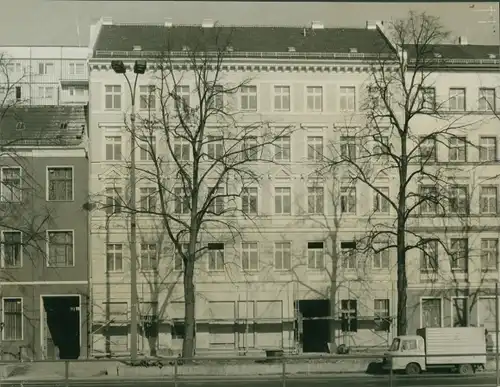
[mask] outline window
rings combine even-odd
[[[189,197],[187,197],[183,188],[181,187],[175,187],[174,190],[174,203],[175,201],[174,209],[174,213],[179,214],[188,214],[190,211],[190,204]]]
[[[480,186],[480,214],[497,214],[497,205],[498,201],[497,194],[497,186]]]
[[[452,297],[452,321],[453,327],[467,327],[467,320],[466,316],[467,312],[467,299],[464,297]]]
[[[47,172],[48,186],[48,201],[70,201],[74,200],[73,195],[73,168],[69,167],[49,167]]]
[[[174,321],[172,327],[172,339],[180,339],[178,340],[184,339],[185,335],[185,326],[184,321]]]
[[[146,212],[155,213],[157,209],[157,190],[153,187],[144,187],[139,189],[140,197],[140,210]]]
[[[106,266],[106,270],[109,272],[121,272],[123,269],[123,253],[122,244],[112,244],[108,243],[106,246],[106,259],[107,257]]]
[[[22,72],[22,68],[21,63],[17,62],[13,62],[15,63],[8,63],[7,66],[7,71],[10,73],[20,73]]]
[[[387,214],[390,210],[390,201],[383,196],[382,195],[382,194],[388,197],[389,195],[389,188],[387,187],[378,187],[379,192],[375,191],[374,190],[373,197],[373,208],[374,212]]]
[[[49,99],[55,98],[54,97],[54,88],[52,87],[45,86],[42,86],[38,87],[38,94],[40,98]]]
[[[449,161],[458,162],[463,162],[467,161],[466,146],[466,137],[450,137],[449,140]]]
[[[188,111],[190,108],[190,87],[186,85],[179,85],[175,87],[176,108],[181,111],[184,112]]]
[[[450,266],[452,271],[458,271],[467,272],[468,268],[468,238],[452,238],[450,245]]]
[[[16,85],[15,90],[16,101],[20,101],[22,97],[22,90],[21,86],[17,86]]]
[[[479,91],[478,111],[496,111],[496,93],[494,88],[480,88]]]
[[[140,161],[149,161],[153,160],[156,156],[156,140],[155,136],[148,136],[144,137],[141,137],[138,142],[139,150],[140,150],[139,157]]]
[[[85,64],[83,63],[70,63],[69,66],[69,71],[70,75],[83,75],[85,72]]]
[[[308,187],[308,214],[324,214],[324,187]]]
[[[18,231],[3,231],[2,234],[2,268],[22,268],[22,254],[23,250],[22,243],[22,233]]]
[[[420,186],[420,196],[417,200],[421,201],[420,210],[421,214],[434,214],[437,212],[439,199],[438,191],[436,186]]]
[[[178,249],[174,249],[174,271],[182,271],[184,267],[184,263],[182,255],[176,250]],[[184,254],[188,254],[189,250],[189,244],[187,243],[181,243],[180,246],[181,250]]]
[[[418,107],[418,109],[430,110],[434,110],[436,107],[436,95],[435,88],[433,87],[421,87],[420,90],[421,106]]]
[[[221,137],[211,136],[207,136],[207,156],[211,159],[219,159],[224,156],[223,155],[223,138]]]
[[[373,155],[378,158],[379,161],[387,161],[389,160],[389,156],[391,152],[390,150],[389,139],[387,136],[377,136],[375,139],[375,143],[373,147]]]
[[[356,242],[352,241],[350,242],[341,242],[341,253],[343,264],[344,269],[351,270],[356,269],[357,264],[356,251]]]
[[[428,161],[433,162],[437,161],[436,142],[436,138],[432,136],[430,137],[421,137],[419,141],[420,144],[419,149],[420,153],[420,157],[423,162],[427,162]]]
[[[6,202],[22,202],[22,183],[21,176],[22,172],[20,167],[7,167],[1,169],[1,201]]]
[[[73,231],[48,231],[48,266],[53,267],[66,267],[74,265],[74,250]]]
[[[498,239],[490,238],[481,239],[481,265],[482,271],[496,271],[498,266]]]
[[[307,86],[306,89],[307,112],[322,112],[323,106],[323,88],[320,86]]]
[[[174,140],[174,158],[178,161],[190,161],[190,144],[185,138],[177,136]]]
[[[38,65],[38,74],[41,75],[49,75],[54,73],[54,63],[48,62],[39,62]]]
[[[140,86],[139,89],[139,108],[142,110],[147,110],[149,109],[154,110],[156,107],[156,87],[153,85],[148,85],[146,86]]]
[[[352,112],[356,110],[356,100],[355,95],[356,91],[355,87],[340,87],[340,110],[346,112]]]
[[[106,199],[105,208],[106,215],[118,214],[122,212],[122,187],[109,187],[105,189],[105,195]]]
[[[224,108],[224,89],[222,85],[214,85],[212,91],[211,95],[207,95],[207,98],[212,98],[209,102],[211,108],[213,109],[220,110]]]
[[[106,85],[105,88],[105,109],[112,110],[117,110],[121,109],[121,103],[122,95],[121,86],[119,85]]]
[[[449,200],[449,209],[450,213],[468,213],[469,208],[468,205],[468,187],[464,185],[455,185],[450,187]]]
[[[342,159],[346,159],[351,161],[355,161],[356,159],[356,145],[355,138],[353,137],[348,137],[342,136],[340,139],[340,151]]]
[[[307,147],[308,145],[307,157],[309,161],[321,161],[323,158],[323,137],[317,136],[311,136],[307,137]]]
[[[376,245],[375,248],[373,259],[373,265],[374,269],[389,269],[390,259],[390,249],[385,245]]]
[[[357,300],[347,299],[343,299],[345,300],[341,300],[341,328],[342,332],[357,332]]]
[[[287,187],[275,187],[275,214],[290,215],[291,213],[291,188]]]
[[[387,101],[390,106],[390,96],[386,88],[375,86],[368,86],[368,98],[366,106],[369,110],[375,110],[375,112],[381,109],[385,109],[386,105],[384,101]]]
[[[223,213],[225,209],[225,191],[224,187],[219,187],[215,189],[213,188],[215,187],[209,187],[209,192],[212,191],[210,204],[209,204],[208,208],[208,212],[214,214],[219,215]]]
[[[243,160],[252,161],[254,161],[258,159],[259,154],[259,150],[257,138],[254,136],[248,136],[243,139],[242,150],[242,156]]]
[[[67,88],[69,96],[84,97],[86,93],[86,89],[84,87],[78,86],[71,86]]]
[[[422,326],[427,328],[436,327],[442,327],[442,300],[439,298],[425,298],[421,300],[421,312]]]
[[[438,241],[427,241],[427,243],[423,246],[421,251],[420,268],[420,272],[438,272]]]
[[[3,321],[4,325],[3,330],[3,340],[8,341],[14,341],[23,340],[23,305],[22,298],[3,298]]]
[[[241,249],[242,269],[246,271],[253,271],[258,270],[258,244],[254,242],[250,243],[246,242],[241,244]]]
[[[480,161],[497,161],[497,141],[496,137],[480,137],[480,150],[479,155]]]
[[[465,97],[466,93],[464,88],[450,88],[449,91],[449,110],[452,111],[465,111],[466,109],[466,101]]]
[[[390,299],[374,299],[374,315],[376,324],[375,331],[389,331],[390,325],[390,309],[389,307],[390,303]]]
[[[122,141],[121,136],[105,136],[105,153],[106,161],[118,161],[122,160]]]
[[[142,271],[153,271],[157,270],[158,266],[157,245],[156,243],[141,243],[140,260],[140,267]]]
[[[291,159],[291,141],[289,136],[281,136],[276,138],[274,144],[275,150],[274,159],[277,161],[290,161]]]
[[[290,111],[290,87],[288,86],[274,86],[274,110],[277,111]]]
[[[341,213],[354,214],[356,213],[356,188],[346,187],[341,187],[341,194],[340,199]]]
[[[325,267],[324,256],[324,246],[323,242],[308,242],[308,269],[322,269]]]
[[[257,109],[257,87],[255,86],[242,86],[240,91],[241,101],[241,110],[246,111],[256,111]]]
[[[274,265],[276,270],[291,270],[291,242],[276,242],[274,245],[274,257],[275,263]]]
[[[258,188],[254,187],[247,187],[242,190],[242,212],[245,214],[258,214]]]
[[[209,258],[208,267],[209,271],[220,271],[224,270],[224,243],[208,243],[208,260]]]

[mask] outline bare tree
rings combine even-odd
[[[363,109],[366,120],[359,130],[352,124],[346,124],[340,131],[340,149],[332,164],[342,163],[356,180],[359,187],[372,195],[368,202],[373,204],[368,218],[366,234],[362,242],[364,248],[376,253],[389,249],[395,250],[397,258],[397,335],[407,334],[407,292],[408,284],[407,271],[408,257],[415,251],[426,251],[426,246],[437,239],[414,231],[416,216],[452,215],[457,217],[468,216],[468,208],[461,208],[463,192],[468,198],[467,188],[451,181],[458,169],[452,162],[465,162],[465,148],[470,144],[466,137],[466,130],[475,124],[467,114],[450,112],[447,101],[440,101],[436,98],[435,83],[439,74],[439,55],[434,47],[447,39],[448,35],[436,17],[411,12],[406,19],[393,21],[387,32],[394,49],[394,55],[382,55],[376,60],[369,63],[371,67]],[[448,151],[451,163],[444,165],[438,163],[438,154],[444,150]]]
[[[195,341],[195,290],[196,262],[203,256],[208,255],[208,270],[222,270],[226,264],[220,242],[239,235],[244,224],[251,224],[257,212],[254,190],[267,172],[265,162],[273,162],[269,154],[277,138],[288,132],[289,128],[274,129],[255,113],[257,101],[251,79],[231,74],[227,65],[231,60],[231,29],[215,27],[208,29],[195,29],[186,39],[189,45],[184,46],[182,51],[173,49],[171,44],[180,42],[167,42],[164,52],[153,61],[157,69],[152,79],[156,86],[149,88],[149,94],[140,98],[143,111],[138,118],[139,123],[135,136],[141,160],[149,162],[137,164],[138,181],[154,188],[142,197],[151,203],[136,210],[138,215],[149,215],[157,222],[156,226],[173,246],[171,253],[181,256],[185,312],[185,333],[181,355],[187,359],[194,355]],[[121,205],[126,213],[134,210],[126,200]],[[235,103],[241,91],[240,103]]]

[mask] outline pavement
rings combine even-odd
[[[439,387],[456,387],[496,386],[494,375],[480,374],[466,377],[456,375],[421,375],[413,377],[407,376],[394,376],[391,381],[388,376],[356,377],[337,376],[297,377],[291,377],[286,379],[286,387],[303,387],[304,385],[317,387],[324,386],[373,387],[426,387],[430,386]],[[81,387],[113,386],[128,387],[135,387],[140,384],[149,387],[230,387],[234,386],[243,387],[283,387],[282,380],[278,377],[237,379],[233,378],[193,378],[180,380],[175,384],[170,378],[154,379],[131,379],[97,380],[93,379],[71,381],[66,385],[63,380],[48,380],[40,381],[34,380],[25,382],[17,381],[1,381],[1,387],[47,387],[51,386],[58,387],[70,386]]]

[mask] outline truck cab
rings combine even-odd
[[[426,370],[425,351],[425,342],[423,336],[413,335],[396,336],[387,352],[386,352],[383,365],[384,369],[390,369],[392,363],[392,370],[397,371],[404,370],[408,373],[418,373]]]

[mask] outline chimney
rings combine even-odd
[[[102,17],[102,25],[113,25],[113,22],[112,17]]]
[[[211,19],[203,19],[202,26],[204,28],[213,28],[214,26],[214,21]]]
[[[467,37],[465,36],[460,36],[458,40],[460,46],[461,45],[468,45]]]
[[[370,30],[374,30],[377,29],[377,24],[381,24],[382,25],[383,23],[379,21],[375,20],[368,20],[366,23],[366,29]]]
[[[173,24],[172,19],[173,18],[166,18],[164,24],[165,27],[172,27]]]
[[[322,22],[318,21],[312,21],[311,26],[312,29],[324,29],[324,26]]]
[[[134,45],[133,47],[133,51],[142,51],[142,47],[139,45]]]

